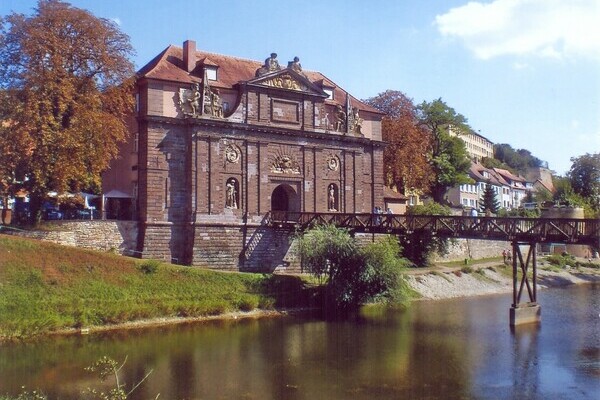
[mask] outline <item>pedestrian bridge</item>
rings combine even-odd
[[[430,215],[401,215],[360,213],[356,214],[338,213],[324,213],[273,211],[266,216],[266,223],[274,227],[302,231],[319,224],[331,224],[341,227],[348,228],[351,232],[362,233],[405,235],[429,233],[437,237],[449,238],[484,239],[511,242],[514,256],[512,260],[513,282],[513,301],[510,311],[510,326],[514,327],[521,324],[537,322],[541,321],[541,309],[537,301],[537,263],[536,248],[538,243],[558,243],[588,245],[600,249],[600,219],[586,219],[495,217],[450,216]],[[529,301],[521,302],[521,298],[526,289]],[[525,258],[522,250],[527,250]]]
[[[482,239],[531,243],[560,243],[590,245],[596,247],[600,245],[600,219],[564,219],[456,216],[424,215],[403,215],[360,213],[356,214],[344,213],[324,213],[302,212],[272,211],[267,215],[266,222],[272,226],[286,227],[290,229],[303,230],[318,224],[331,224],[348,229],[353,232],[383,233],[399,235],[427,232],[439,237],[448,238]]]

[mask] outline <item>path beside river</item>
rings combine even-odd
[[[406,276],[411,287],[421,295],[423,299],[440,299],[473,296],[512,292],[512,265],[503,265],[501,261],[474,264],[469,266],[470,272],[466,273],[464,266],[437,266],[430,268],[420,268],[409,271]],[[538,269],[538,289],[594,282],[600,282],[600,268],[570,268],[558,271],[546,268],[542,264]],[[600,260],[594,261],[600,266]]]

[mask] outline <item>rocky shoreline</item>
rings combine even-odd
[[[464,268],[442,268],[417,271],[407,274],[407,280],[410,286],[421,296],[420,300],[432,300],[506,293],[512,292],[513,286],[511,266],[503,266],[497,262],[492,265],[481,265],[473,268],[469,273],[463,272]],[[588,283],[600,282],[600,269],[590,268],[580,268],[557,271],[538,267],[538,274],[537,285],[538,289]]]

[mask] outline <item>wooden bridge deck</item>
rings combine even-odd
[[[428,232],[440,237],[482,239],[529,243],[558,243],[590,245],[600,248],[600,219],[567,219],[478,217],[458,216],[395,215],[363,213],[354,214],[272,211],[267,216],[266,221],[269,225],[284,228],[302,230],[317,224],[332,224],[349,229],[354,232],[383,233],[399,235],[408,235],[413,233]]]

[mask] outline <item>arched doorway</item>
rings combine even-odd
[[[299,211],[300,209],[299,199],[296,192],[290,185],[286,184],[279,184],[273,191],[271,197],[271,211]]]

